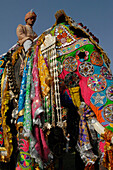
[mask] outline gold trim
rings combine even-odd
[[[23,127],[23,122],[19,122],[20,123],[17,123],[16,127],[18,132],[18,130],[20,130],[18,129]]]
[[[21,46],[13,53],[12,58],[12,65],[14,66],[19,56],[20,53],[21,55],[23,47]]]
[[[19,130],[21,126],[22,128],[23,126],[23,122],[18,122],[16,125],[17,132]],[[17,123],[18,118],[24,115],[24,107],[18,114],[18,116],[16,120]]]
[[[0,151],[7,151],[5,147],[0,147]]]
[[[6,114],[9,109],[8,103],[9,103],[10,98],[8,88],[8,80],[5,80],[7,72],[6,74],[6,67],[5,69],[2,77],[1,84],[1,95],[2,99],[1,108],[1,113],[3,122],[2,123],[3,133],[4,141],[4,145],[3,149],[2,147],[0,147],[0,151],[6,151],[6,155],[1,153],[0,157],[0,161],[6,162],[10,161],[10,158],[13,150],[12,139],[12,134],[10,132],[10,128],[7,124],[6,126],[6,118],[7,118]],[[5,85],[5,89],[4,86],[4,80],[6,81]],[[6,66],[7,68],[7,63]]]
[[[25,111],[24,107],[18,114],[18,118],[19,117],[24,115],[24,109]]]

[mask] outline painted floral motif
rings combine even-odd
[[[96,106],[96,107],[100,107],[104,105],[105,105],[106,101],[107,101],[106,96],[103,92],[97,93],[99,92],[95,93],[92,95],[90,101],[91,99],[92,104]]]
[[[102,66],[100,71],[101,75],[105,77],[107,79],[111,80],[112,79],[112,75],[108,69],[104,66]]]
[[[78,65],[77,61],[74,57],[70,56],[66,58],[65,58],[63,62],[63,67],[66,71],[71,72],[75,71],[77,69],[77,65]]]
[[[108,121],[113,123],[113,104],[110,104],[106,106],[103,110],[105,119]]]
[[[91,62],[91,63],[95,65],[102,66],[103,65],[103,61],[101,56],[100,55],[97,51],[93,51],[90,56]]]
[[[80,64],[79,67],[79,72],[82,76],[87,77],[91,76],[93,74],[94,70],[94,69],[93,65],[89,62],[84,62]]]
[[[112,101],[113,101],[113,86],[111,86],[107,88],[106,93],[108,99]]]
[[[88,83],[88,87],[92,90],[97,92],[101,91],[105,89],[107,84],[105,78],[101,75],[95,74],[89,78]]]
[[[19,163],[20,168],[28,170],[32,170],[33,168],[33,162],[30,156],[30,154],[25,152],[24,154],[24,152],[20,152],[20,156]],[[17,169],[18,169],[18,168],[17,167]]]

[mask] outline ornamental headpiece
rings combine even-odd
[[[61,9],[55,13],[55,16],[56,20],[55,25],[56,25],[63,22],[68,22],[66,23],[71,24],[72,20],[73,19],[65,14],[67,13],[63,12],[65,11]],[[75,21],[74,20],[74,22],[75,22]]]
[[[66,16],[65,12],[63,11],[65,10],[60,10],[56,12],[55,17],[57,21],[62,15]]]

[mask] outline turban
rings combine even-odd
[[[26,23],[27,19],[34,17],[35,21],[37,16],[38,15],[34,14],[36,13],[31,11],[29,12],[25,15],[25,21]]]

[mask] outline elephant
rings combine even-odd
[[[40,169],[62,169],[64,165],[62,161],[64,156],[64,150],[68,153],[70,149],[76,152],[75,161],[75,169],[79,168],[84,169],[93,168],[98,169],[98,162],[102,163],[102,159],[105,168],[112,167],[112,161],[113,151],[112,147],[113,143],[113,80],[112,74],[110,70],[110,61],[104,50],[100,47],[98,39],[81,23],[77,24],[73,19],[65,14],[64,10],[60,10],[55,13],[56,20],[55,24],[50,28],[44,32],[36,39],[35,39],[33,44],[26,53],[23,47],[17,44],[4,55],[0,57],[1,65],[1,127],[0,131],[1,135],[0,146],[1,144],[0,161],[3,162],[10,162],[10,167],[15,155],[16,157],[14,167],[22,169],[26,168],[31,169],[35,168]],[[21,62],[24,58],[24,66],[23,75],[19,74]],[[57,160],[59,161],[59,167],[56,168]]]

